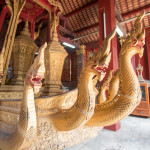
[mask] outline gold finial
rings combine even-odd
[[[139,15],[135,21],[134,26],[135,30],[140,33],[142,30],[142,23],[141,22],[145,14],[145,13],[144,9],[143,12]]]
[[[58,39],[57,28],[55,28],[53,33],[52,40],[53,41],[58,41]]]
[[[35,40],[39,37],[40,31],[41,28],[43,23],[41,21],[41,23],[38,27],[38,31],[34,33],[34,40]]]
[[[30,38],[31,35],[28,28],[28,17],[27,20],[25,24],[25,26],[23,30],[22,32],[21,30],[21,35],[29,36]]]

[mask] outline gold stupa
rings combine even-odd
[[[31,37],[31,35],[28,28],[28,21],[27,21],[25,26],[23,30],[19,36],[17,37],[16,38],[14,42],[12,54],[12,59],[13,75],[13,79],[11,81],[11,85],[22,85],[24,84],[24,80],[25,76],[31,65],[33,61],[33,59],[38,48],[36,44],[34,42]]]

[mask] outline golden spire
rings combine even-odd
[[[21,35],[23,35],[31,37],[31,35],[28,28],[28,19],[25,24],[25,26],[23,30],[22,32],[21,30]]]

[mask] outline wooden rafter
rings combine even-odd
[[[94,28],[99,26],[99,23],[96,23],[92,25],[84,28],[82,28],[73,32],[77,33],[76,34],[84,31],[87,30]]]
[[[80,28],[82,28],[81,24],[83,25],[84,24],[82,18],[81,19],[80,15],[77,14],[79,19],[80,19],[81,23],[78,22],[77,22],[80,26]],[[79,4],[77,0],[77,4],[79,8]],[[73,4],[75,8],[75,4],[73,2]],[[84,17],[83,16],[83,18],[84,18]]]
[[[79,28],[81,28],[81,25],[78,21],[78,19],[76,15],[74,16],[76,19],[78,29]],[[71,4],[70,0],[67,0],[69,5],[71,8],[72,9],[73,9]],[[74,6],[75,7],[74,3],[72,2]],[[66,17],[66,16],[65,15],[65,17]]]
[[[66,6],[65,8],[66,4],[66,3],[67,2],[63,1],[65,3],[62,3],[62,6],[66,14],[67,10],[66,12]],[[72,19],[71,21],[69,17],[68,20],[70,22],[71,26],[73,29],[74,31],[75,29],[72,23]]]
[[[71,31],[67,29],[60,25],[59,26],[59,31],[60,31],[73,37],[75,37],[75,34]]]
[[[83,15],[84,22],[86,22],[85,16],[83,12],[84,11],[81,11],[82,17]],[[86,16],[88,16],[87,11],[85,11]],[[81,3],[83,4],[82,0]],[[89,7],[89,9],[90,9],[90,8]],[[91,22],[90,21],[90,23],[91,23]]]
[[[91,6],[89,9],[89,10],[94,21],[95,23],[96,21],[93,14],[92,13],[91,7],[92,8]],[[87,16],[89,16],[86,10],[85,12]],[[94,4],[94,6],[95,6],[95,5]],[[91,24],[92,24],[92,23],[91,22]]]
[[[78,9],[76,9],[76,10],[69,13],[64,16],[66,17],[70,17],[78,13],[87,9],[91,7],[93,7],[93,6],[98,4],[98,0],[95,0],[95,1],[88,4]]]
[[[147,5],[146,5],[142,7],[140,7],[136,9],[126,12],[128,13],[124,13],[123,12],[122,17],[126,17],[140,12],[144,10],[150,9],[150,4],[149,4]]]
[[[89,43],[85,43],[86,46],[89,47],[95,47],[99,46],[99,40],[95,40],[97,41],[93,41]]]
[[[123,21],[123,19],[117,7],[115,7],[115,11],[116,17],[119,22]]]

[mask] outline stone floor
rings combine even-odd
[[[100,131],[98,136],[93,139],[83,142],[77,145],[73,146],[69,148],[63,149],[66,150],[150,150],[150,118],[137,117],[133,116],[129,116],[121,121],[121,129],[116,132],[105,130]]]

